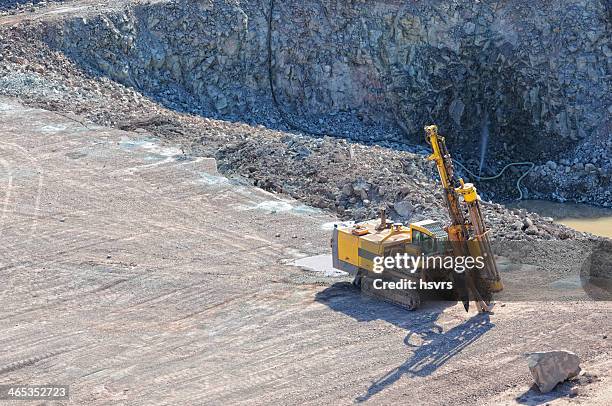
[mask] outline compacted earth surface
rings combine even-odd
[[[206,91],[216,110],[191,108],[199,102],[185,88],[164,86],[163,75],[142,83],[110,53],[82,56],[70,50],[90,48],[94,33],[101,49],[124,45],[130,55],[130,7],[163,5],[184,14],[184,2],[68,1],[6,4],[0,20],[0,90],[2,211],[2,268],[5,275],[0,316],[0,383],[54,383],[71,385],[71,404],[105,404],[350,403],[354,402],[444,404],[565,403],[610,404],[610,301],[592,301],[608,297],[580,287],[584,272],[604,276],[590,253],[610,250],[605,239],[555,224],[551,218],[490,201],[483,204],[492,239],[545,248],[521,251],[519,259],[510,255],[511,248],[502,246],[502,265],[511,259],[524,267],[501,266],[509,295],[489,317],[465,312],[460,304],[430,301],[413,313],[361,296],[345,276],[306,271],[290,265],[295,259],[329,253],[330,230],[335,222],[370,219],[384,206],[395,220],[447,219],[445,202],[425,144],[400,142],[397,131],[383,123],[355,124],[356,136],[351,136],[350,118],[326,118],[324,128],[338,119],[338,129],[326,131],[288,116],[268,99],[247,119],[226,109],[225,102],[213,86]],[[585,373],[544,396],[533,387],[524,356],[529,351],[568,349],[581,356]],[[503,183],[483,194],[513,199],[537,185],[532,174],[566,173],[554,162],[540,164],[516,185],[529,166],[511,167]],[[581,169],[586,192],[609,190],[607,167],[600,162]],[[171,74],[186,78],[171,58],[163,63]],[[80,44],[74,32],[87,32]],[[609,145],[597,134],[598,145]],[[122,81],[120,65],[127,69]]]

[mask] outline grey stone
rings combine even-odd
[[[464,25],[463,29],[464,33],[468,35],[474,34],[476,26],[473,22],[468,22]]]
[[[399,189],[400,193],[405,196],[406,195],[410,194],[410,193],[412,189],[408,186],[401,186]]]
[[[358,181],[353,184],[353,189],[355,194],[361,198],[363,200],[367,199],[368,197],[368,193],[370,188],[368,183],[363,181]]]
[[[408,201],[404,200],[405,201],[401,201],[394,204],[394,208],[397,213],[402,217],[406,218],[411,217],[415,209],[412,203]]]
[[[529,368],[535,382],[542,393],[550,392],[557,384],[564,381],[569,378],[577,376],[581,372],[579,356],[571,352],[562,350],[560,351],[536,352],[527,354]]]
[[[311,155],[311,150],[307,147],[304,145],[300,145],[297,149],[297,153],[300,158],[305,158]]]
[[[353,193],[353,186],[350,184],[345,184],[342,188],[342,194],[347,197],[350,197]]]

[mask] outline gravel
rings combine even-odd
[[[55,3],[60,3],[66,0],[2,0],[0,3],[0,15],[5,14],[12,15],[28,11],[34,11],[38,8],[47,6],[48,4]]]

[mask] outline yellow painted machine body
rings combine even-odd
[[[431,220],[426,220],[405,226],[400,224],[388,224],[382,228],[380,220],[373,220],[351,226],[335,228],[332,238],[332,250],[334,267],[354,275],[360,270],[370,272],[374,269],[374,257],[386,257],[406,253],[412,256],[418,256],[424,253],[428,254],[436,252],[443,246],[439,243],[445,241],[447,236],[439,223]]]

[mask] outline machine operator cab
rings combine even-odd
[[[447,234],[440,223],[430,219],[410,224],[411,236],[411,244],[421,247],[424,254],[428,255],[443,254],[446,250],[446,242],[448,238]]]

